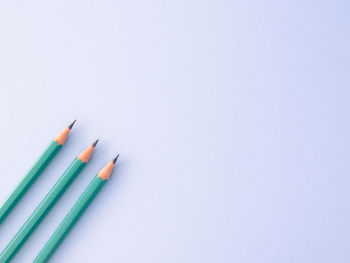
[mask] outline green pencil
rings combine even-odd
[[[85,166],[89,159],[98,141],[96,141],[79,155],[74,160],[64,173],[41,202],[14,237],[0,255],[0,262],[5,263],[9,262],[15,255],[36,228],[54,205],[57,201],[64,193],[69,186]]]
[[[59,151],[61,149],[67,138],[69,133],[75,122],[74,121],[56,137],[54,139],[41,156],[32,167],[24,177],[1,207],[0,210],[0,224],[2,223],[15,206],[39,176],[49,163]]]
[[[82,215],[86,209],[96,196],[109,178],[115,163],[119,155],[117,157],[103,168],[91,182],[70,211],[64,219],[51,237],[40,252],[33,262],[34,263],[43,263],[48,261],[53,254],[63,241],[73,227]]]

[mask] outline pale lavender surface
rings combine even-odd
[[[4,1],[0,3],[0,114],[2,123],[0,157],[0,203],[4,200],[55,134],[74,119],[78,120],[66,146],[0,228],[0,250],[3,249],[77,153],[98,137],[100,143],[91,162],[21,250],[13,262],[31,262],[98,170],[117,153],[121,154],[119,166],[109,182],[54,256],[51,262],[198,263],[236,262],[243,263],[345,263],[350,261],[350,161],[350,113],[350,34],[350,1],[181,1]]]

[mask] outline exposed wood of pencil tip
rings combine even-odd
[[[58,135],[54,138],[54,141],[56,141],[58,145],[64,145],[65,142],[71,130],[71,129],[76,121],[76,120],[73,122]]]
[[[111,174],[116,161],[117,161],[117,160],[119,156],[119,154],[110,162],[98,173],[97,177],[99,177],[103,180],[107,180],[109,179]]]
[[[86,149],[81,153],[79,154],[77,158],[81,160],[83,163],[87,163],[89,160],[95,147],[97,144],[98,140],[97,140],[93,143]]]

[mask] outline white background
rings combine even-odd
[[[52,262],[134,262],[189,263],[230,262],[249,263],[296,262],[300,263],[350,262],[349,152],[349,65],[349,1],[138,1],[129,1],[1,1],[0,6],[0,115],[1,119],[0,176],[0,202],[4,200],[56,134],[73,120],[78,119],[66,145],[0,227],[0,251],[4,248],[77,154],[98,138],[100,142],[90,162],[19,252],[12,262],[31,262],[97,172],[119,152],[120,160],[110,180],[52,258]]]

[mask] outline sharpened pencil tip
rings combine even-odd
[[[70,129],[72,129],[73,125],[75,124],[76,120],[75,120],[67,127]]]
[[[92,145],[94,148],[96,146],[99,140],[96,140]]]
[[[117,155],[113,160],[114,165],[119,157],[119,154],[117,154]]]

